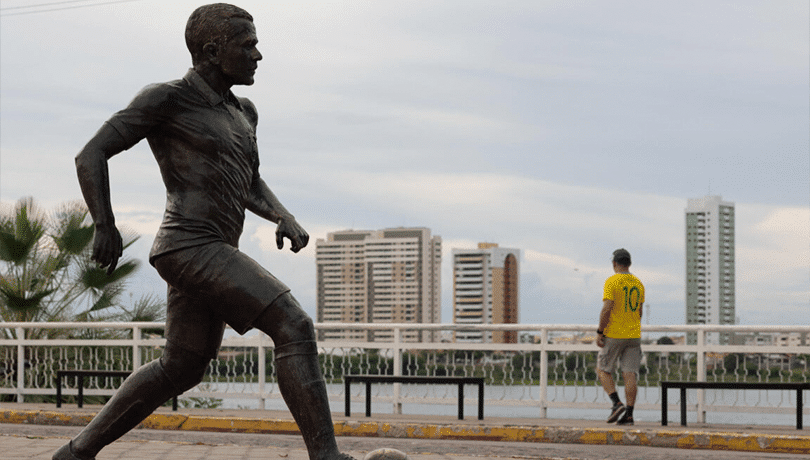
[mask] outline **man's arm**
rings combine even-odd
[[[597,330],[603,332],[608,325],[611,313],[615,302],[611,299],[603,299],[603,307],[600,313],[599,325]],[[597,344],[600,348],[604,346],[604,335],[600,333],[597,338]]]
[[[276,231],[277,248],[283,249],[283,238],[288,238],[291,243],[291,250],[296,253],[308,244],[309,236],[305,230],[298,224],[294,217],[280,202],[264,181],[257,174],[254,180],[251,188],[250,199],[247,205],[247,209],[259,216],[270,221],[278,224]]]
[[[108,274],[112,273],[116,267],[118,260],[122,255],[123,247],[122,239],[115,225],[115,220],[111,205],[108,164],[108,159],[126,149],[128,145],[120,134],[106,122],[76,157],[75,161],[81,190],[95,225],[95,230],[92,260],[97,261],[102,268],[107,267]]]

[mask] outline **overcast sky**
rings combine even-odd
[[[334,230],[427,227],[443,238],[442,322],[452,322],[450,250],[486,241],[521,250],[520,319],[522,323],[596,323],[612,250],[624,246],[633,254],[633,270],[646,285],[649,324],[684,324],[684,211],[687,199],[717,194],[736,204],[736,313],[742,324],[810,324],[810,4],[807,0],[757,1],[605,1],[417,1],[245,1],[237,3],[253,14],[263,56],[253,87],[234,87],[235,94],[248,97],[259,107],[258,134],[263,178],[312,236],[311,245],[299,254],[274,249],[274,225],[249,215],[240,247],[288,284],[310,314],[315,314],[315,240]],[[158,0],[61,2],[37,9],[15,7],[51,2],[3,0],[0,22],[0,199],[5,205],[32,195],[46,208],[81,197],[72,159],[103,122],[147,84],[181,78],[191,65],[183,37],[186,18],[200,2]],[[110,161],[113,203],[118,223],[143,236],[128,255],[145,261],[166,200],[158,169],[145,141]],[[131,287],[134,292],[164,295],[165,286],[147,264]]]

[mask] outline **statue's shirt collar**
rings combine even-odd
[[[191,87],[198,91],[212,107],[216,106],[223,102],[226,102],[223,97],[213,90],[203,78],[192,68],[190,68],[184,78]],[[228,93],[229,102],[241,109],[241,105],[235,95],[229,90]]]

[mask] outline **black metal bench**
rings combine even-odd
[[[464,416],[464,385],[478,385],[478,419],[483,421],[484,415],[484,378],[476,377],[426,376],[404,376],[382,375],[351,375],[344,375],[345,399],[345,415],[350,417],[350,386],[352,382],[364,382],[366,385],[366,396],[365,400],[367,417],[371,417],[371,383],[396,383],[419,384],[458,384],[458,419],[463,420]]]
[[[810,383],[755,383],[733,382],[708,382],[686,381],[661,381],[662,419],[662,426],[667,426],[667,408],[668,402],[667,393],[670,388],[680,388],[680,401],[681,425],[686,426],[686,389],[721,389],[744,390],[797,390],[797,396],[796,421],[798,431],[803,428],[803,396],[802,391],[806,390],[810,390]]]
[[[83,407],[83,403],[84,377],[119,377],[124,379],[130,375],[132,371],[115,371],[93,370],[58,370],[56,380],[56,407],[59,408],[62,404],[62,381],[63,377],[68,377],[72,376],[77,378],[77,384],[78,390],[77,401],[79,409]],[[178,406],[178,401],[177,396],[173,396],[172,409],[177,412]]]

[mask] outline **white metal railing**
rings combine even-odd
[[[393,341],[329,340],[319,341],[323,373],[329,384],[330,400],[343,401],[342,375],[346,373],[444,375],[473,375],[485,377],[488,414],[493,406],[531,410],[531,416],[548,417],[548,409],[603,409],[609,402],[596,381],[594,369],[597,347],[592,343],[582,343],[584,334],[593,336],[594,325],[552,325],[546,324],[490,325],[317,323],[318,333],[332,330],[387,331],[393,336]],[[736,381],[810,381],[810,326],[776,326],[644,325],[643,361],[636,410],[660,410],[659,380]],[[164,328],[164,323],[90,323],[0,323],[0,394],[24,402],[27,397],[55,395],[54,378],[58,369],[88,369],[131,370],[159,356],[166,339],[144,336],[143,331]],[[272,340],[260,332],[242,337],[227,333],[219,357],[212,362],[204,382],[181,397],[188,404],[210,404],[212,399],[237,400],[236,404],[268,408],[268,404],[282,404],[274,375]],[[698,421],[706,421],[706,410],[792,414],[796,407],[789,394],[749,396],[737,393],[730,402],[725,395],[696,389],[688,398],[688,408],[697,413]],[[451,408],[457,401],[451,390],[413,387],[395,384],[378,388],[374,400],[392,404],[393,412],[401,412],[403,404],[445,404]],[[431,331],[438,335],[461,331],[514,331],[527,342],[505,344],[436,342],[408,342],[414,331]],[[787,334],[793,332],[801,334],[801,340],[791,345],[720,345],[708,343],[718,334]],[[85,396],[105,396],[113,394],[116,384],[109,379],[99,378],[90,381]],[[696,334],[696,344],[655,344],[657,336],[684,337],[689,333]],[[56,329],[69,338],[25,338],[53,335]],[[76,395],[75,386],[69,381],[64,395]],[[360,389],[350,396],[354,402],[363,400]],[[676,397],[670,405],[673,410],[680,406]]]

